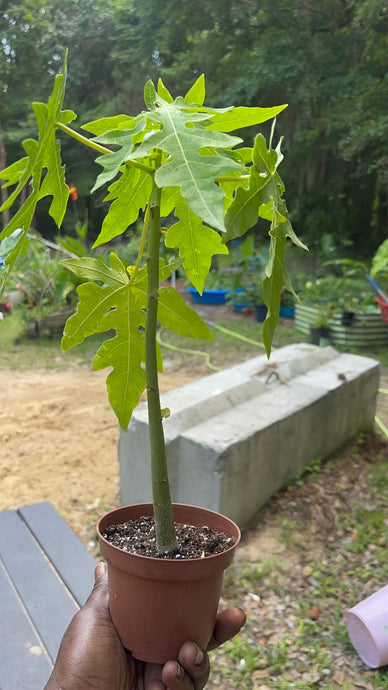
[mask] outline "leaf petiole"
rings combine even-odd
[[[83,144],[88,146],[88,147],[92,148],[100,153],[105,154],[112,153],[111,150],[96,143],[79,133],[72,129],[66,125],[56,121],[55,126],[63,131]]]
[[[66,125],[56,121],[55,125],[56,127],[75,139],[81,143],[97,151],[102,154],[110,154],[114,152],[111,150],[97,143],[72,129]],[[154,169],[138,161],[128,160],[123,162],[125,164],[134,167],[150,174],[154,174]]]

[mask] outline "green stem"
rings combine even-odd
[[[66,125],[56,121],[55,126],[60,129],[70,136],[74,138],[81,143],[97,151],[102,154],[110,154],[114,152],[77,132]],[[123,161],[123,165],[125,164],[136,168],[144,171],[152,175],[154,171],[152,167],[146,165],[138,161],[132,160]]]
[[[157,363],[157,344],[156,340],[159,280],[159,250],[161,234],[160,211],[161,192],[154,180],[150,202],[150,217],[148,255],[147,259],[148,281],[147,306],[145,337],[145,363],[151,458],[151,467],[154,513],[157,550],[160,555],[174,551],[178,548],[176,538],[168,478],[166,455],[159,393]]]
[[[131,275],[131,281],[134,282],[140,267],[141,261],[144,251],[147,236],[150,220],[150,205],[148,204],[146,209],[143,226],[137,258],[135,267]]]
[[[56,121],[56,127],[77,140],[83,144],[103,154],[112,153],[111,150],[91,140],[72,129],[66,125]]]

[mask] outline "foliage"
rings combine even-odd
[[[317,312],[314,320],[311,325],[312,328],[321,329],[330,329],[330,320],[335,310],[332,304],[328,303],[329,304],[319,304],[317,307]]]
[[[352,261],[348,259],[336,259],[324,264],[325,275],[312,281],[307,281],[299,292],[301,299],[309,304],[320,307],[324,306],[328,317],[343,310],[351,312],[366,313],[378,313],[378,309],[374,299],[374,294],[365,278],[367,268],[364,263]]]
[[[298,242],[287,219],[282,184],[276,169],[283,158],[279,146],[274,150],[266,150],[262,136],[258,136],[251,154],[252,162],[245,168],[243,155],[232,150],[241,140],[223,132],[245,123],[273,116],[282,109],[212,109],[203,107],[204,85],[201,77],[186,97],[173,100],[160,83],[158,95],[150,84],[146,88],[146,99],[151,110],[136,117],[109,118],[93,122],[83,127],[99,135],[92,140],[96,146],[107,143],[121,147],[113,153],[108,149],[97,159],[104,169],[97,179],[95,188],[119,175],[118,180],[110,185],[107,200],[114,199],[95,247],[109,240],[125,230],[147,203],[154,173],[156,183],[165,191],[161,204],[165,216],[174,207],[175,222],[168,230],[165,243],[177,246],[182,259],[167,266],[161,265],[161,275],[165,280],[181,263],[194,286],[202,292],[213,254],[227,251],[214,227],[228,238],[240,235],[254,223],[258,215],[271,219],[271,253],[266,279],[270,315],[267,321],[268,333],[272,333],[276,324],[276,307],[280,297],[274,288],[290,286],[282,257],[282,249],[287,235]],[[129,339],[133,356],[123,365],[130,370],[121,370],[122,360],[116,363],[118,370],[111,373],[108,386],[112,401],[119,400],[123,375],[129,380],[123,396],[127,403],[122,409],[115,401],[114,407],[123,428],[127,426],[131,413],[144,389],[142,337],[138,330],[145,327],[147,268],[133,268],[130,282],[123,263],[112,253],[110,265],[106,266],[100,259],[68,260],[65,265],[86,280],[95,278],[100,284],[86,284],[79,288],[80,304],[77,314],[70,320],[64,338],[64,348],[75,345],[92,333],[116,326],[117,336],[97,357],[95,368],[111,365],[111,351],[121,350]],[[27,181],[32,177],[33,191],[2,234],[2,238],[8,237],[21,226],[27,232],[38,199],[50,194],[52,198],[50,213],[58,224],[62,222],[68,194],[55,135],[56,128],[64,128],[75,116],[73,111],[61,111],[64,92],[64,76],[56,78],[54,91],[47,105],[35,103],[34,108],[40,132],[39,140],[29,140],[24,143],[27,156],[4,171],[1,176],[16,187],[6,203],[9,207]],[[206,336],[207,331],[172,289],[162,288],[160,292],[159,318],[163,326],[185,335]],[[223,213],[225,193],[213,180],[225,178],[239,191],[229,201],[224,224]],[[11,267],[24,242],[20,239],[5,262]],[[165,162],[153,170],[155,155]],[[250,212],[242,216],[243,205]],[[49,171],[42,180],[45,167]],[[191,102],[196,97],[200,105]],[[124,220],[118,225],[117,216]]]
[[[378,248],[372,260],[371,273],[371,277],[376,277],[378,273],[382,273],[386,277],[388,273],[388,237]]]
[[[176,3],[172,0],[145,0],[139,4],[129,0],[84,0],[81,4],[73,0],[13,0],[0,8],[3,33],[0,48],[0,131],[10,164],[19,157],[20,138],[31,136],[34,124],[27,106],[39,94],[48,95],[52,76],[57,72],[64,47],[71,44],[68,98],[83,121],[121,111],[136,112],[142,108],[143,85],[146,79],[161,76],[172,90],[188,88],[197,75],[206,72],[208,92],[214,104],[241,102],[253,106],[258,103],[287,102],[291,105],[281,119],[288,150],[282,174],[293,202],[293,225],[314,251],[324,233],[331,233],[341,254],[372,253],[387,235],[387,120],[388,86],[386,63],[388,32],[385,0],[324,0],[317,5],[296,6],[292,0],[255,0],[238,4],[230,0]],[[91,156],[72,141],[63,143],[70,173],[80,192],[79,207],[88,209],[92,231],[95,237],[104,219],[103,190],[91,197]],[[36,219],[46,234],[55,232],[46,219],[44,202],[38,206]],[[258,129],[252,127],[252,139]]]
[[[27,254],[23,256],[13,277],[22,287],[24,298],[24,302],[22,306],[26,318],[39,316],[46,313],[68,309],[71,304],[75,304],[76,295],[75,291],[76,281],[60,262],[63,255],[57,252],[53,253],[43,242],[31,240]]]
[[[146,83],[144,94],[146,108],[135,117],[124,115],[101,118],[83,126],[94,135],[90,140],[67,126],[77,117],[72,110],[63,110],[67,63],[62,74],[56,77],[53,92],[47,103],[33,103],[40,137],[23,142],[26,156],[1,172],[6,187],[14,188],[2,209],[9,208],[28,183],[32,190],[0,235],[0,239],[10,242],[4,268],[5,278],[21,251],[39,200],[51,196],[49,214],[59,226],[63,219],[69,194],[56,133],[61,130],[98,152],[97,162],[102,168],[93,190],[109,184],[106,200],[112,202],[94,247],[100,246],[126,232],[128,226],[144,215],[144,223],[135,266],[126,266],[113,251],[108,262],[92,256],[66,260],[62,263],[84,281],[78,288],[79,303],[76,313],[67,321],[62,342],[64,350],[79,344],[93,334],[114,330],[115,334],[98,349],[94,362],[94,369],[113,367],[107,378],[109,400],[122,428],[126,428],[142,393],[147,389],[156,536],[159,554],[174,550],[176,546],[168,482],[157,374],[161,369],[161,356],[156,337],[156,323],[182,336],[210,339],[212,334],[196,312],[190,308],[173,287],[159,285],[181,266],[192,284],[202,292],[214,255],[227,253],[225,241],[240,237],[255,225],[259,217],[269,222],[270,249],[263,286],[268,312],[263,328],[263,338],[268,354],[279,317],[280,294],[283,287],[293,291],[283,257],[287,239],[302,247],[290,224],[278,167],[282,161],[281,140],[275,148],[266,145],[263,135],[258,134],[252,147],[238,147],[244,140],[229,133],[275,117],[286,107],[256,108],[237,107],[213,108],[204,105],[205,83],[202,74],[184,97],[173,98],[160,79],[156,90],[151,80]],[[176,249],[179,256],[167,262],[159,256],[162,236],[167,247]],[[173,213],[175,221],[162,233],[161,216],[166,217]]]
[[[241,3],[226,0],[216,3],[206,0],[193,3],[176,3],[171,0],[149,1],[135,4],[127,0],[115,2],[115,17],[118,39],[116,50],[122,66],[136,64],[138,68],[130,77],[135,85],[142,76],[160,74],[172,84],[189,84],[193,74],[205,71],[208,76],[208,91],[215,103],[236,99],[252,105],[258,102],[272,102],[274,97],[291,104],[283,120],[289,149],[284,172],[287,187],[293,198],[293,221],[300,235],[315,243],[324,232],[335,232],[338,247],[345,250],[349,240],[357,248],[374,249],[387,232],[387,115],[388,87],[386,60],[388,34],[386,4],[384,0],[371,0],[361,3],[350,0],[325,0],[317,5],[296,6],[291,0],[264,0]]]
[[[77,302],[76,287],[80,284],[80,280],[66,269],[62,261],[66,257],[84,257],[94,252],[88,249],[86,241],[87,225],[78,223],[75,228],[75,237],[68,235],[58,236],[55,243],[45,240],[37,235],[28,234],[28,241],[27,252],[19,257],[12,275],[12,281],[20,286],[24,299],[17,311],[22,312],[26,320],[59,311],[69,311]],[[4,246],[5,241],[0,245]]]
[[[258,103],[287,102],[291,105],[281,120],[288,148],[283,174],[293,204],[293,225],[314,251],[324,233],[332,234],[339,251],[346,255],[357,250],[370,255],[387,235],[387,119],[388,85],[386,62],[388,32],[385,0],[324,0],[316,6],[297,6],[290,0],[255,0],[238,4],[230,0],[176,3],[172,0],[145,0],[139,4],[129,0],[84,0],[81,4],[73,0],[14,0],[0,8],[4,41],[0,47],[0,127],[9,164],[18,159],[20,137],[31,136],[33,124],[27,104],[43,93],[48,95],[51,76],[57,72],[65,46],[72,45],[69,63],[69,100],[83,121],[120,111],[136,112],[141,109],[144,80],[160,76],[172,89],[189,87],[196,75],[206,72],[208,92],[214,104],[241,102],[253,106]],[[79,207],[87,208],[94,237],[105,217],[102,202],[104,189],[91,197],[90,155],[74,143],[64,142],[70,173],[80,192]],[[55,232],[46,219],[44,202],[37,208],[37,221],[46,234]],[[253,127],[250,134],[253,138],[258,128]]]
[[[60,69],[66,46],[71,45],[72,49],[69,61],[69,83],[68,94],[74,107],[83,113],[83,118],[100,116],[112,106],[115,88],[111,77],[113,69],[110,53],[114,36],[112,3],[99,0],[83,0],[82,4],[74,0],[14,0],[0,5],[0,16],[2,39],[0,46],[0,153],[3,145],[4,156],[0,158],[0,169],[17,160],[21,154],[21,141],[34,136],[35,120],[31,115],[30,103],[38,99],[46,99],[51,91],[53,78]],[[87,195],[92,184],[94,174],[91,170],[92,157],[70,141],[64,142],[69,179],[75,181],[80,197],[78,204],[79,210],[88,211],[89,221],[94,225],[100,214],[101,197],[96,196],[93,204],[88,203]],[[34,220],[35,226],[47,238],[53,239],[57,228],[47,214],[48,206],[43,199],[37,206]],[[72,211],[70,206],[65,219],[66,224],[73,224]],[[2,202],[5,201],[7,189],[2,189]]]

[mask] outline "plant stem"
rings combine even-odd
[[[139,270],[144,251],[146,241],[147,237],[150,220],[150,205],[148,204],[146,209],[143,226],[137,258],[135,267],[131,275],[131,281],[134,282]]]
[[[156,340],[159,276],[159,250],[161,234],[160,211],[161,191],[153,180],[153,187],[149,206],[150,212],[149,238],[147,264],[148,278],[147,308],[145,338],[145,363],[150,442],[152,486],[157,550],[160,555],[174,551],[178,548],[176,538],[168,479],[166,455],[159,393],[157,363],[157,344]]]

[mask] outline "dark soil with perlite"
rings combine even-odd
[[[224,552],[236,543],[234,537],[227,537],[224,533],[216,531],[206,526],[195,526],[176,523],[175,525],[179,550],[173,553],[159,555],[156,548],[154,518],[145,516],[120,524],[109,525],[103,536],[113,545],[125,551],[139,555],[150,557],[177,559],[192,559],[210,556]]]

